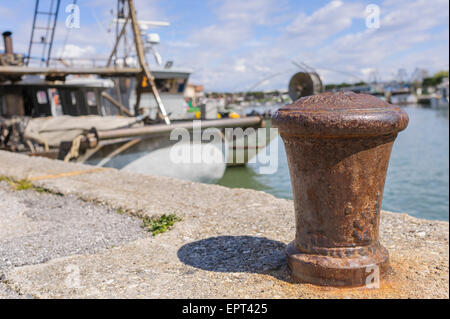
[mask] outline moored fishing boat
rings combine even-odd
[[[131,0],[126,1],[118,0],[120,8],[116,21],[121,32],[117,35],[116,44],[105,67],[50,67],[50,50],[44,67],[29,66],[30,56],[15,54],[12,49],[11,32],[4,33],[5,51],[0,62],[0,114],[1,132],[0,148],[36,156],[44,156],[63,160],[128,170],[141,173],[163,175],[204,182],[214,182],[221,178],[227,165],[243,165],[270,141],[265,138],[258,140],[255,130],[264,126],[261,117],[224,118],[218,119],[210,109],[207,118],[203,116],[199,122],[188,111],[183,95],[191,70],[172,68],[172,62],[150,68],[146,59],[147,51],[145,45],[155,45],[159,41],[159,37],[143,35]],[[118,57],[117,48],[128,24],[132,28],[135,45],[135,57]],[[177,130],[189,134],[189,140],[182,140],[175,134]],[[226,129],[238,129],[236,134],[229,134]],[[196,139],[196,134],[204,138]],[[144,46],[144,38],[148,40]]]

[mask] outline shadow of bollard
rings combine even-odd
[[[281,280],[290,281],[289,275],[287,271],[285,253],[284,251],[286,247],[284,243],[268,239],[263,237],[243,236],[219,236],[205,239],[186,244],[179,249],[177,254],[180,261],[193,267],[209,271],[229,273],[242,272],[251,273],[266,274],[271,275]]]

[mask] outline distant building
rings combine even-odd
[[[197,106],[201,103],[205,96],[204,89],[203,85],[197,85],[190,83],[188,83],[184,93],[185,99],[189,101],[193,101],[191,106]]]

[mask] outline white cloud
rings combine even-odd
[[[397,73],[398,68],[407,68],[410,72],[416,67],[428,68],[432,72],[442,69],[448,68],[448,2],[439,0],[431,1],[414,1],[384,2],[381,7],[381,21],[379,29],[366,29],[356,32],[349,32],[329,42],[325,41],[320,47],[315,47],[308,50],[299,48],[303,60],[316,67],[322,66],[336,69],[344,72],[332,72],[321,69],[320,71],[324,76],[326,82],[354,81],[357,76],[369,80],[370,73],[362,73],[361,70],[375,69],[382,79],[389,79],[392,73]],[[434,28],[439,27],[446,27],[446,31],[437,33]]]
[[[226,48],[231,49],[241,45],[245,41],[251,39],[251,29],[240,25],[237,23],[232,22],[222,25],[214,24],[199,30],[192,35],[189,39],[192,42],[205,47],[211,46],[216,48]]]
[[[375,73],[379,79],[389,79],[400,67],[405,68],[410,72],[416,67],[429,68],[431,72],[448,67],[448,32],[436,32],[434,28],[448,25],[448,2],[440,0],[428,1],[416,0],[414,1],[386,1],[381,4],[381,24],[379,29],[365,29],[364,24],[365,4],[357,2],[332,1],[309,14],[301,13],[294,15],[284,27],[276,26],[272,28],[279,31],[269,37],[259,37],[254,28],[271,19],[269,10],[263,8],[259,11],[253,8],[254,2],[233,6],[228,2],[216,10],[218,22],[203,28],[187,40],[196,42],[198,46],[192,51],[184,53],[177,58],[186,63],[190,63],[196,71],[192,77],[195,82],[202,83],[209,89],[242,91],[259,84],[255,89],[278,88],[286,88],[290,76],[299,70],[291,64],[291,60],[303,61],[318,69],[325,82],[352,82],[369,79]],[[267,8],[271,2],[262,2]]]
[[[331,1],[331,2],[314,12],[308,16],[304,13],[300,13],[292,23],[286,27],[286,31],[298,41],[301,41],[303,45],[315,45],[327,39],[331,36],[340,32],[350,27],[354,18],[363,18],[364,6],[359,3],[345,3],[341,1]]]
[[[0,6],[0,15],[3,16],[10,15],[12,13],[10,9],[8,7],[4,6]]]
[[[200,59],[191,56],[183,61],[194,63],[196,71],[193,75],[193,79],[197,82],[205,80],[215,89],[234,90],[240,91],[245,90],[259,83],[258,89],[270,88],[273,84],[277,89],[286,87],[290,76],[298,70],[291,63],[291,59],[297,57],[300,52],[304,51],[306,46],[312,47],[326,40],[331,36],[349,28],[354,19],[363,17],[365,7],[358,3],[345,3],[338,1],[334,1],[317,10],[308,16],[303,13],[297,15],[284,28],[279,28],[277,34],[264,38],[255,38],[254,28],[264,23],[272,23],[270,15],[273,2],[267,1],[262,3],[263,8],[258,11],[256,1],[244,2],[240,5],[231,6],[237,1],[228,1],[217,10],[219,23],[208,26],[200,30],[189,39],[198,43],[197,53],[203,49],[209,53],[202,52]],[[196,60],[202,65],[199,70]]]
[[[193,48],[198,46],[194,44],[194,43],[186,41],[167,41],[166,44],[171,47],[180,48]]]
[[[245,1],[239,0],[225,0],[218,8],[214,10],[218,21],[215,23],[200,29],[194,30],[193,35],[189,37],[189,40],[200,45],[214,47],[228,50],[248,44],[251,46],[255,44],[254,35],[254,27],[262,25],[272,25],[276,20],[275,15],[281,10],[283,1],[267,0],[249,0]]]
[[[164,21],[168,20],[168,18],[164,11],[161,8],[161,0],[135,0],[135,6],[138,13],[138,18],[142,20],[149,20]]]
[[[246,72],[247,68],[246,66],[247,62],[245,59],[241,58],[236,61],[234,65],[233,70],[237,72],[242,73]]]
[[[94,57],[96,53],[96,49],[92,46],[81,47],[76,45],[71,44],[67,44],[64,49],[64,51],[62,47],[61,49],[57,51],[57,56],[61,56],[63,58],[85,58]]]
[[[209,0],[200,11],[206,18],[195,21],[201,14],[195,11],[172,11],[176,6],[160,0],[136,0],[139,19],[171,21],[172,25],[161,39],[159,50],[165,59],[174,60],[176,66],[184,66],[195,70],[191,81],[205,85],[208,90],[229,90],[242,91],[259,84],[255,89],[285,88],[291,75],[298,70],[290,61],[294,60],[305,62],[318,70],[326,82],[357,81],[358,77],[366,80],[374,71],[382,78],[387,79],[401,67],[407,69],[409,73],[416,67],[428,68],[431,72],[448,67],[448,0],[386,0],[381,3],[380,29],[365,29],[364,22],[366,1],[331,1],[318,8],[316,2],[307,6],[317,6],[312,12],[300,12],[291,6],[296,0]],[[111,49],[114,32],[107,33],[105,26],[110,22],[111,14],[107,11],[112,8],[110,0],[93,0],[82,7],[82,29],[71,31],[68,43],[72,45],[70,55],[74,57],[91,55],[107,57]],[[15,50],[25,52],[28,43],[32,17],[27,19],[15,29]],[[66,28],[61,26],[56,35],[55,55],[60,54]],[[94,10],[104,26],[100,26],[94,22],[90,10]],[[185,20],[190,28],[183,29]],[[0,16],[4,15],[0,5]]]
[[[418,0],[414,1],[386,1],[382,9],[382,19],[380,25],[381,26],[380,30],[384,30],[385,32],[420,31],[431,28],[442,23],[448,23],[448,6],[449,4],[447,0]]]
[[[269,25],[273,23],[272,17],[283,5],[282,1],[268,0],[248,0],[244,1],[240,0],[226,0],[216,11],[217,16],[221,21],[230,22],[237,22],[242,25],[252,25],[256,24],[261,25]]]
[[[370,67],[368,68],[364,68],[360,70],[361,74],[362,74],[366,76],[372,74],[374,72],[376,72],[376,68]]]

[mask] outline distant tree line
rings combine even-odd
[[[329,84],[325,85],[325,89],[326,91],[330,91],[335,89],[337,90],[348,87],[359,86],[363,86],[367,85],[367,83],[362,81],[361,82],[353,83],[348,83],[344,82],[339,84]]]
[[[431,77],[427,77],[423,79],[422,84],[423,87],[427,87],[436,86],[442,83],[443,79],[449,77],[449,71],[441,71],[439,72],[438,72]]]
[[[256,100],[260,100],[268,97],[269,96],[280,96],[281,94],[278,90],[274,90],[269,92],[258,91],[246,92],[237,92],[233,93],[225,92],[209,92],[205,94],[207,98],[208,97],[216,98],[221,97],[246,96],[246,99]],[[440,71],[433,75],[434,76],[424,78],[422,82],[422,86],[425,87],[436,86],[442,83],[443,79],[449,77],[449,71]],[[326,91],[338,90],[343,88],[359,86],[365,86],[369,84],[365,82],[361,81],[354,83],[347,83],[345,82],[337,84],[326,84],[324,87]]]
[[[250,97],[256,99],[262,99],[268,96],[280,96],[281,94],[282,93],[277,90],[273,90],[275,91],[265,92],[261,91],[241,92],[230,93],[228,92],[209,92],[204,94],[206,95],[204,96],[213,98],[230,96],[243,96]]]
[[[443,79],[449,77],[449,71],[440,71],[430,77],[425,77],[422,81],[422,83],[419,82],[415,85],[420,86],[421,83],[423,87],[427,87],[436,86],[442,83]],[[326,91],[337,90],[344,88],[356,86],[363,86],[368,84],[365,82],[350,83],[342,82],[344,83],[336,84],[329,84],[325,85],[325,89]]]

